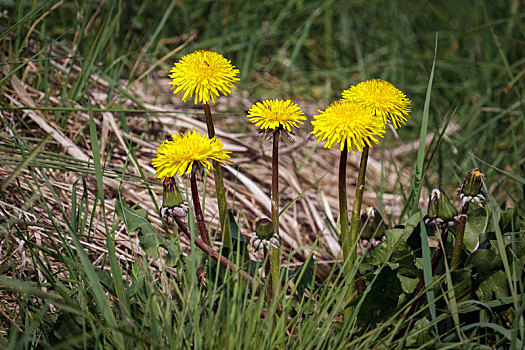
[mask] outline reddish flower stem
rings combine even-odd
[[[274,232],[280,239],[279,230],[279,209],[278,186],[278,155],[279,133],[277,130],[273,135],[272,165],[272,177],[271,200],[271,215],[274,228]],[[280,255],[280,248],[271,247],[271,264],[271,283],[268,284],[268,296],[269,300],[278,295],[280,290],[279,281]]]
[[[202,239],[208,246],[210,243],[202,211],[200,201],[198,194],[198,190],[196,180],[196,175],[195,170],[191,172],[190,180],[191,190],[194,209],[195,217],[197,228]]]
[[[262,285],[258,284],[256,285],[255,281],[252,276],[245,271],[239,268],[232,262],[211,248],[208,244],[196,237],[193,237],[196,246],[205,252],[209,256],[220,263],[224,267],[230,269],[233,273],[237,273],[248,285],[250,288],[254,289],[258,293],[262,293],[263,291]],[[172,216],[175,222],[179,228],[188,239],[192,239],[192,234],[180,217],[173,215]],[[288,335],[297,333],[297,329],[289,326],[286,334]],[[278,316],[282,316],[283,312],[279,304],[275,311]],[[261,312],[261,317],[266,317],[268,313],[266,312]],[[291,323],[290,318],[287,322]]]
[[[214,137],[215,137],[215,133],[214,126],[212,118],[211,109],[209,104],[205,103],[203,105],[207,127],[208,132],[208,136],[210,139]]]
[[[235,264],[214,250],[207,244],[202,240],[194,236],[195,245],[221,264],[224,267],[229,269],[233,272],[238,274],[251,288],[255,288],[255,282],[252,276],[243,270],[238,268]],[[181,231],[191,240],[192,236],[190,231],[180,217],[173,215],[172,217]],[[261,293],[262,289],[261,286],[257,284],[257,291]]]
[[[434,253],[431,259],[432,276],[433,275],[440,261],[444,254],[443,247],[446,243],[448,236],[448,227],[442,228],[441,238],[441,242],[444,244],[439,244]],[[408,315],[409,316],[413,314],[419,306],[422,300],[421,296],[418,296],[425,286],[424,276],[421,276],[420,280],[413,293],[413,297],[417,297],[417,300],[413,303]]]

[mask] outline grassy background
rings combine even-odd
[[[152,113],[140,114],[141,121],[127,122],[122,111],[130,101],[140,107],[145,100],[191,115],[199,113],[168,95],[166,73],[178,58],[199,48],[219,51],[241,70],[241,80],[232,103],[222,100],[224,114],[244,115],[250,103],[264,98],[293,98],[310,116],[340,97],[341,91],[363,80],[378,77],[392,82],[412,100],[413,112],[407,126],[399,129],[399,139],[391,134],[381,148],[381,159],[396,161],[400,179],[404,170],[414,171],[415,153],[388,154],[389,149],[418,140],[428,82],[434,56],[436,60],[429,114],[429,131],[439,134],[450,117],[457,130],[433,142],[427,157],[434,156],[425,173],[424,188],[440,187],[452,191],[469,168],[480,167],[487,175],[488,191],[501,207],[513,207],[524,200],[525,136],[524,86],[525,70],[525,7],[519,0],[499,1],[237,1],[6,1],[1,2],[0,39],[2,54],[0,85],[3,93],[13,93],[13,76],[43,93],[38,105],[62,106],[64,110],[42,112],[58,129],[66,130],[75,144],[98,155],[103,148],[93,136],[101,136],[102,114],[86,111],[89,118],[79,122],[72,109],[89,108],[88,92],[100,94],[92,76],[102,76],[107,83],[98,98],[104,101],[104,111],[113,108],[120,127],[145,142],[157,143],[166,135]],[[325,319],[337,319],[342,290],[323,288],[318,304],[309,298],[300,304],[300,335],[284,339],[283,326],[259,318],[262,300],[245,303],[255,297],[241,283],[231,290],[213,282],[203,289],[194,277],[202,256],[190,259],[173,258],[172,265],[186,269],[149,269],[151,262],[140,256],[128,269],[109,246],[94,267],[90,262],[97,255],[66,237],[88,238],[96,231],[109,238],[119,230],[118,220],[98,221],[107,192],[108,179],[124,180],[128,187],[151,188],[145,173],[124,170],[135,160],[150,156],[136,147],[115,167],[104,167],[113,155],[95,161],[94,166],[71,159],[53,145],[40,155],[33,151],[47,134],[21,117],[10,123],[12,110],[2,111],[2,187],[3,203],[14,203],[8,192],[20,194],[15,204],[31,212],[31,205],[43,209],[33,214],[40,220],[20,219],[13,223],[10,209],[3,205],[4,240],[10,243],[2,251],[2,275],[16,278],[2,281],[2,285],[13,292],[2,305],[2,347],[47,346],[58,338],[64,347],[133,346],[231,347],[285,344],[305,347],[349,344],[367,349],[382,344],[387,347],[403,344],[390,333],[364,331],[351,324],[341,331]],[[75,183],[73,199],[57,191],[67,172],[96,175],[93,181]],[[8,258],[22,240],[31,249],[26,253],[35,269],[25,270]],[[34,226],[57,233],[53,249],[34,241],[30,230]],[[233,133],[252,133],[245,121],[219,121],[220,128]],[[71,62],[81,68],[78,73],[68,65],[65,72],[52,65],[52,57],[74,56]],[[130,289],[106,272],[109,268],[115,276],[120,271],[134,281]],[[379,327],[386,329],[401,325],[395,315]],[[406,188],[394,188],[403,194],[400,206],[410,208]],[[3,94],[0,98],[2,109],[13,105]],[[400,210],[394,221],[407,218],[407,210]],[[314,304],[323,311],[316,315],[309,314]],[[470,340],[461,336],[455,345],[460,347]],[[371,183],[381,189],[383,179],[373,179]],[[410,336],[417,338],[420,328],[414,327]],[[269,339],[265,330],[278,329]],[[299,136],[309,133],[308,124]]]
[[[414,140],[419,132],[420,119],[437,33],[439,37],[430,115],[430,131],[439,131],[454,110],[454,120],[462,131],[446,138],[430,174],[438,173],[438,183],[447,186],[447,181],[455,182],[471,167],[480,166],[491,175],[492,169],[480,162],[477,158],[498,168],[515,173],[523,173],[523,121],[522,100],[524,52],[523,45],[524,21],[523,4],[516,1],[460,1],[429,2],[399,1],[394,2],[370,1],[337,2],[333,1],[260,1],[256,3],[243,1],[101,2],[88,1],[77,7],[74,2],[67,1],[51,13],[37,26],[45,45],[53,45],[53,39],[71,48],[71,43],[77,43],[73,55],[88,62],[86,74],[100,70],[114,79],[124,78],[134,83],[144,70],[180,45],[193,33],[195,38],[154,70],[162,78],[177,58],[196,49],[211,49],[221,52],[240,69],[242,81],[237,86],[255,101],[264,98],[289,97],[298,100],[312,113],[339,98],[342,90],[363,80],[378,77],[393,82],[413,100],[413,117],[406,128],[399,130],[403,141]],[[16,60],[27,43],[21,43],[28,25],[53,5],[55,1],[21,2],[3,1],[3,6],[10,11],[10,20],[3,19],[6,28],[36,7],[41,9],[14,29],[18,39],[11,60]],[[508,184],[503,176],[495,191],[509,191],[523,195],[523,190]],[[45,84],[45,74],[39,84]]]

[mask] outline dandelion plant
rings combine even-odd
[[[173,79],[170,83],[174,88],[173,93],[178,96],[184,91],[182,99],[185,103],[190,97],[194,96],[194,103],[203,103],[203,107],[206,120],[208,135],[210,139],[215,138],[215,132],[210,105],[211,102],[215,103],[218,97],[221,93],[225,96],[230,95],[235,86],[232,84],[240,79],[236,75],[240,72],[230,62],[219,53],[208,51],[198,50],[181,58],[179,62],[174,65],[170,71],[169,77]],[[215,182],[219,213],[219,217],[223,243],[225,247],[231,247],[231,236],[227,211],[227,204],[221,168],[216,163],[214,167]],[[217,160],[211,160],[215,163]]]
[[[348,234],[348,210],[346,194],[346,167],[348,151],[359,151],[368,150],[371,142],[378,143],[378,138],[383,137],[385,130],[385,124],[382,119],[360,104],[354,102],[336,101],[324,111],[319,111],[320,115],[315,115],[312,123],[314,127],[312,132],[317,138],[317,142],[326,140],[324,148],[332,148],[335,143],[339,143],[341,152],[340,158],[338,184],[339,195],[340,229],[341,242],[343,253],[345,274],[350,275],[356,258],[356,252],[355,245],[358,238]],[[350,282],[346,296],[347,303],[352,296],[354,291],[353,283]],[[345,316],[351,314],[351,308],[346,308]],[[364,178],[365,165],[360,167],[363,171],[363,176],[359,176]]]
[[[297,128],[299,124],[303,124],[303,120],[307,120],[303,112],[296,104],[289,100],[267,100],[265,101],[256,103],[249,111],[247,116],[251,122],[260,128],[260,133],[273,140],[272,157],[272,176],[271,199],[271,219],[274,228],[273,233],[280,241],[279,230],[278,165],[278,152],[279,138],[282,132],[287,136],[291,133],[292,127]],[[268,295],[270,300],[279,293],[280,244],[274,244],[271,249],[271,283],[268,288]]]
[[[379,117],[382,121],[384,127],[390,121],[396,130],[401,125],[406,123],[410,110],[410,100],[399,90],[395,86],[388,82],[380,79],[372,79],[360,83],[351,87],[347,90],[343,91],[343,101],[357,104],[368,110],[373,116],[375,121]],[[363,150],[361,158],[354,202],[350,227],[349,243],[351,247],[356,247],[361,207],[364,190],[367,162],[369,152],[370,142],[366,144],[363,144]],[[350,308],[345,313],[345,320],[349,318]],[[355,262],[355,248],[351,259]],[[349,291],[349,295],[353,287]]]

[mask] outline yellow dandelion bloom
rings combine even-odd
[[[314,127],[312,133],[318,138],[317,143],[326,139],[325,148],[332,148],[335,143],[340,143],[340,149],[343,150],[346,142],[347,149],[355,153],[356,148],[360,151],[367,145],[372,147],[371,142],[378,143],[377,137],[383,137],[385,130],[385,124],[380,116],[372,114],[370,110],[359,104],[354,102],[347,102],[342,100],[333,103],[324,112],[319,110],[320,115],[314,115],[314,121],[311,122]]]
[[[178,96],[184,91],[182,99],[184,103],[195,94],[194,103],[201,102],[205,104],[209,104],[210,100],[215,103],[220,93],[226,96],[231,93],[231,88],[236,88],[232,83],[240,79],[236,76],[239,72],[228,60],[218,53],[200,50],[182,57],[178,63],[175,63],[170,72],[169,77],[173,79],[170,83],[174,89],[173,93]]]
[[[363,105],[372,110],[373,113],[382,117],[385,123],[390,119],[396,129],[403,124],[405,124],[411,110],[410,105],[410,101],[405,94],[398,90],[395,86],[388,82],[380,79],[372,79],[360,83],[342,92],[343,100],[348,101],[354,101]]]
[[[248,112],[247,116],[250,120],[253,123],[262,130],[266,129],[275,130],[281,128],[291,133],[291,127],[297,128],[299,124],[303,124],[302,120],[307,120],[303,112],[296,104],[289,100],[284,101],[282,100],[264,100],[266,101],[256,103]]]
[[[152,160],[152,164],[156,169],[155,175],[160,179],[177,175],[181,176],[185,173],[190,174],[195,161],[202,166],[208,171],[213,168],[211,161],[215,160],[222,164],[226,161],[231,162],[229,155],[230,150],[223,150],[222,140],[215,138],[210,139],[206,136],[194,130],[185,134],[172,133],[172,140],[165,140],[157,149],[157,157]]]

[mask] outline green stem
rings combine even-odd
[[[454,246],[451,259],[450,268],[452,269],[456,268],[460,261],[460,257],[463,244],[463,239],[466,225],[468,209],[469,209],[469,201],[462,206],[460,217],[460,221],[457,228]]]
[[[271,276],[272,276],[271,263],[271,250],[264,248],[264,263],[265,275],[267,279],[267,286],[265,294],[265,298],[269,307],[271,305],[273,298],[273,282]]]
[[[354,248],[350,253],[344,256],[346,269],[345,273],[350,274],[354,266],[357,256],[357,239],[359,227],[359,222],[364,189],[366,174],[366,170],[369,151],[369,146],[365,146],[362,152],[356,189],[355,199],[354,201],[350,226],[349,248],[346,249]],[[351,298],[355,290],[353,281],[350,281],[350,285],[347,291],[346,296],[347,300]],[[352,312],[352,308],[346,308],[344,316],[346,323],[349,319]]]
[[[280,239],[279,230],[279,209],[278,186],[278,155],[279,133],[277,130],[273,135],[272,165],[272,177],[271,200],[271,212],[272,222],[274,226],[274,232]],[[272,290],[271,295],[276,296],[279,294],[279,280],[280,258],[280,248],[271,247],[271,278],[272,282],[269,286]]]
[[[214,173],[216,193],[218,204],[220,225],[221,229],[223,245],[226,248],[231,248],[232,244],[229,221],[227,210],[227,204],[221,166],[217,161],[213,160]],[[204,104],[204,109],[209,139],[215,137],[215,132],[212,117],[210,106],[209,104]]]
[[[340,156],[338,181],[339,201],[340,229],[341,244],[343,252],[343,265],[345,273],[345,276],[350,276],[352,265],[348,260],[350,257],[350,238],[348,232],[348,210],[346,188],[346,172],[348,152],[346,141]],[[346,302],[348,302],[353,294],[354,290],[353,283],[348,280],[348,288],[345,297]],[[353,310],[351,307],[346,307],[344,313],[345,322],[349,318]]]
[[[361,209],[365,183],[367,163],[369,151],[369,147],[365,146],[362,153],[360,163],[358,178],[356,189],[355,200],[353,205],[352,216],[350,227],[350,243],[353,248],[357,241],[359,226],[360,213]],[[355,261],[356,253],[356,248],[353,251],[353,258]]]

